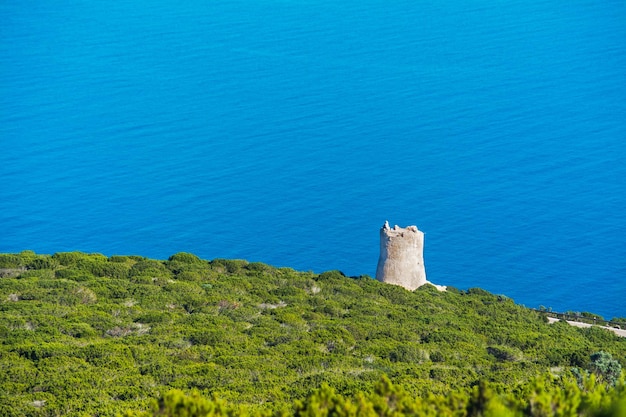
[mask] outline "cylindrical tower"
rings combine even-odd
[[[416,226],[409,226],[406,228],[402,228],[397,225],[390,229],[388,221],[384,225],[380,230],[380,254],[377,267],[376,279],[382,282],[401,286],[411,291],[427,283],[423,255],[424,233],[418,230]]]

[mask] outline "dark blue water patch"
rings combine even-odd
[[[191,1],[181,5],[163,0],[129,4],[43,3],[27,8],[15,1],[1,4],[0,76],[0,145],[1,253],[31,249],[45,253],[73,250],[165,258],[178,251],[190,251],[206,258],[241,258],[318,272],[338,268],[349,275],[374,274],[378,253],[378,229],[385,219],[401,225],[415,224],[426,233],[426,263],[429,280],[462,288],[479,287],[507,295],[526,305],[625,316],[626,282],[625,207],[626,68],[626,7],[618,2],[577,1],[563,5],[540,1],[480,6],[459,2],[427,5],[410,2],[230,2],[219,4]]]

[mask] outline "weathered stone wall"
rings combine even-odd
[[[423,255],[424,236],[423,232],[419,231],[416,226],[409,226],[406,228],[402,228],[397,225],[390,229],[388,221],[384,225],[380,230],[380,255],[377,268],[376,279],[382,282],[399,285],[408,289],[413,290],[427,283]]]
[[[389,223],[386,222],[380,230],[380,253],[376,275],[376,279],[382,282],[401,286],[411,291],[427,283],[426,275],[423,256],[424,238],[424,233],[418,230],[416,226],[409,226],[403,229],[397,225],[390,229]],[[440,290],[445,290],[445,286],[440,286],[433,284]]]

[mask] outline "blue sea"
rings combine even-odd
[[[185,250],[206,259],[240,258],[315,272],[337,269],[348,275],[374,275],[379,251],[379,229],[385,221],[402,226],[415,225],[425,232],[425,262],[429,281],[464,289],[478,286],[527,306],[599,313],[607,318],[626,315],[626,2],[613,0],[525,1],[305,0],[159,0],[123,2],[73,0],[1,1],[0,7],[0,253],[33,250],[40,254],[72,250],[163,258]]]

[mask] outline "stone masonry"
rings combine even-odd
[[[390,229],[389,223],[387,221],[380,230],[380,253],[376,275],[376,279],[382,282],[401,286],[411,291],[427,283],[423,255],[424,237],[424,233],[418,230],[416,226],[409,226],[403,229],[397,225]],[[440,290],[445,290],[445,287],[435,285]]]

